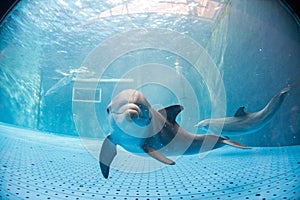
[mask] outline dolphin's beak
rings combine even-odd
[[[201,121],[199,122],[198,123],[194,125],[194,127],[198,127],[201,126]]]
[[[150,111],[148,107],[142,104],[137,104],[140,109],[140,111],[138,115],[133,115],[132,118],[135,123],[140,126],[146,126],[150,124],[152,117]]]

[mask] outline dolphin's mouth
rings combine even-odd
[[[108,106],[106,111],[107,111],[108,114],[120,115],[124,115],[124,116],[128,121],[132,121],[136,123],[137,125],[141,126],[145,126],[150,124],[152,117],[148,107],[142,104],[134,103],[129,103],[122,106],[121,106],[117,109],[112,108],[112,106]]]

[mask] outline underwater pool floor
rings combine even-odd
[[[0,199],[125,199],[166,199],[170,200],[181,199],[300,199],[300,146],[268,148],[253,148],[249,150],[242,150],[226,147],[213,151],[205,157],[193,156],[182,157],[176,161],[176,165],[167,167],[148,173],[126,173],[115,169],[111,170],[110,176],[107,180],[103,178],[100,172],[97,159],[89,153],[78,138],[65,137],[26,130],[0,124],[0,138],[1,146],[0,152],[1,182]],[[143,163],[125,161],[120,160],[128,169],[135,168],[137,164],[142,168]]]

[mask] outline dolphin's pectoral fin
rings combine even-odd
[[[153,148],[147,145],[143,145],[143,147],[142,147],[145,152],[152,157],[157,160],[165,164],[174,165],[175,165],[175,162],[169,159],[160,153],[160,152]]]
[[[183,106],[179,105],[171,105],[173,106],[166,107],[162,109],[161,109],[157,111],[163,115],[165,115],[166,113],[167,117],[166,115],[167,120],[173,123],[174,123],[178,114],[184,109]]]
[[[242,144],[236,141],[233,141],[228,139],[224,139],[221,141],[225,144],[235,147],[243,149],[250,149],[250,147],[245,146]]]
[[[242,117],[248,114],[244,111],[245,107],[243,106],[239,108],[234,115],[234,117]]]
[[[103,143],[102,146],[99,157],[99,162],[102,174],[103,174],[104,178],[108,178],[110,167],[110,165],[117,153],[116,149],[116,145],[109,140],[109,136],[105,138]]]

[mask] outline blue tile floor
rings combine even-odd
[[[107,180],[103,178],[100,172],[97,159],[99,148],[99,141],[60,136],[16,128],[2,124],[0,124],[0,166],[1,170],[0,193],[0,199],[122,199],[155,200],[199,199],[300,199],[300,146],[295,146],[271,148],[253,148],[249,150],[242,150],[229,147],[225,147],[215,150],[202,158],[198,155],[181,157],[176,160],[176,165],[153,168],[151,163],[158,163],[158,162],[121,152],[114,161],[110,176]]]

